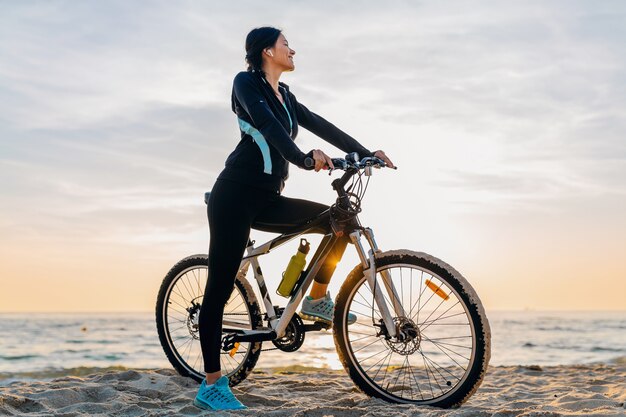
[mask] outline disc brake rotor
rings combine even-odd
[[[196,300],[192,300],[191,306],[186,309],[188,313],[186,323],[188,330],[190,334],[195,340],[199,340],[199,324],[198,324],[201,305]]]
[[[413,321],[405,317],[394,317],[394,323],[396,326],[396,331],[398,335],[395,340],[389,339],[385,339],[385,343],[389,346],[390,349],[399,354],[405,356],[413,354],[419,349],[422,338],[418,328]]]

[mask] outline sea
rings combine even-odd
[[[82,375],[112,369],[142,369],[171,368],[158,339],[154,313],[31,313],[2,313],[0,317],[0,385],[23,379],[49,379],[67,374]],[[492,333],[491,366],[526,365],[550,366],[554,365],[626,363],[626,312],[487,311]],[[300,367],[328,369],[341,369],[331,331],[307,332],[303,346],[296,352],[288,353],[276,350],[263,351],[256,368],[302,369]],[[262,348],[274,347],[269,341]]]

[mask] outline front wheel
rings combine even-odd
[[[424,253],[402,250],[376,254],[376,286],[371,289],[361,265],[353,269],[338,293],[333,326],[335,342],[340,360],[353,381],[366,394],[391,402],[428,405],[446,408],[460,405],[472,395],[482,382],[490,357],[490,327],[481,302],[472,287],[455,269],[438,259]],[[375,291],[382,291],[393,320],[398,336],[391,338],[388,334],[374,296]],[[391,302],[396,297],[405,313],[399,315]],[[357,323],[347,326],[348,312],[357,315]],[[383,279],[391,281],[395,290],[395,297],[384,284]]]
[[[164,278],[158,294],[156,306],[156,321],[160,342],[169,361],[181,375],[190,377],[199,382],[205,377],[199,333],[198,319],[207,280],[208,264],[208,255],[194,255],[183,259],[173,266]],[[241,270],[235,280],[235,286],[224,309],[223,322],[224,328],[255,329],[263,325],[257,300],[253,291]],[[223,374],[228,377],[231,386],[236,385],[245,379],[255,366],[261,351],[261,342],[242,342],[236,351],[226,352],[220,350],[220,361]]]

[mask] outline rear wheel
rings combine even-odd
[[[198,319],[207,279],[207,255],[195,255],[183,259],[173,266],[165,277],[159,290],[156,307],[156,321],[160,342],[170,363],[181,375],[191,377],[199,382],[205,377],[203,360],[199,337]],[[235,279],[235,287],[225,307],[223,319],[224,325],[234,326],[239,329],[255,329],[263,325],[257,300],[251,287],[241,271]],[[241,343],[236,352],[228,352],[220,351],[221,372],[228,377],[232,387],[245,379],[257,363],[261,350],[261,341],[252,343]]]
[[[447,408],[459,405],[469,398],[482,382],[490,356],[490,328],[480,300],[470,285],[456,270],[438,259],[423,253],[402,250],[376,254],[376,288],[370,288],[361,266],[357,266],[350,274],[338,294],[333,328],[335,341],[341,362],[357,386],[367,394],[390,402],[420,404]],[[389,338],[374,296],[374,290],[383,293],[400,337]],[[394,283],[398,302],[403,306],[404,315],[396,314],[392,302],[393,296],[383,285],[383,275]],[[347,325],[347,313],[354,313],[358,318],[355,324]]]

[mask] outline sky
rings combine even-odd
[[[626,310],[626,3],[619,1],[451,1],[277,2],[160,1],[0,1],[0,312],[153,311],[160,282],[174,262],[188,255],[207,252],[208,235],[203,193],[209,190],[240,137],[235,116],[229,107],[233,76],[245,69],[244,36],[254,27],[269,25],[281,28],[295,52],[296,71],[281,76],[298,100],[372,149],[383,149],[400,169],[375,171],[363,204],[362,223],[373,228],[382,250],[404,248],[429,253],[456,267],[474,286],[487,310]],[[284,195],[333,203],[329,176],[293,168]],[[275,285],[297,245],[294,240],[261,260],[270,288]],[[305,152],[316,147],[337,158],[341,152],[303,129],[295,142]],[[359,258],[349,248],[330,285],[333,296]],[[258,243],[273,235],[252,232]]]

